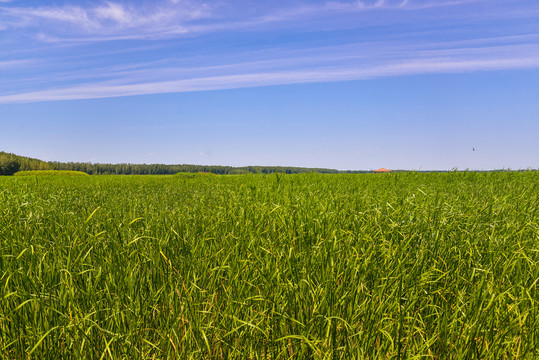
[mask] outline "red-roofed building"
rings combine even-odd
[[[381,168],[377,170],[374,170],[374,173],[388,173],[392,171],[390,170],[385,168]]]

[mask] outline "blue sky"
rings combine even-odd
[[[452,169],[539,168],[539,3],[535,0],[399,0],[327,1],[277,0],[259,1],[237,0],[70,1],[0,0],[0,150],[49,160],[94,162],[179,163],[230,165],[271,165],[363,169]]]

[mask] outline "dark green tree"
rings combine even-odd
[[[0,175],[12,175],[18,171],[20,170],[21,165],[18,161],[14,160],[6,160],[1,162],[0,163]]]

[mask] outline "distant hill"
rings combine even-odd
[[[76,162],[47,162],[37,159],[26,157],[4,152],[0,152],[0,175],[11,175],[18,171],[43,170],[63,170],[80,171],[90,174],[116,174],[120,175],[165,174],[175,174],[181,172],[189,172],[193,173],[204,172],[219,174],[235,174],[258,173],[268,174],[277,172],[290,174],[315,172],[316,173],[349,173],[370,172],[368,171],[339,171],[334,169],[318,168],[289,167],[275,166],[254,166],[238,167],[211,165],[201,165],[179,164],[175,165],[159,164],[132,164],[128,163],[116,164],[107,164]]]

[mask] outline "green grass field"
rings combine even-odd
[[[338,175],[307,175],[173,176],[0,177],[0,359],[475,359],[539,359],[539,172],[456,173],[413,173]]]
[[[80,171],[57,170],[31,170],[29,171],[20,171],[15,173],[14,175],[17,176],[89,176],[88,174]]]

